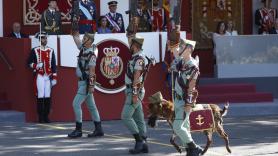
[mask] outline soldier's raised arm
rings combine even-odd
[[[78,48],[79,49],[80,49],[82,45],[82,40],[81,42],[79,31],[73,31],[72,33],[73,39],[75,43]]]

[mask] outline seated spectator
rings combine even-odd
[[[234,25],[233,21],[228,21],[226,27],[227,28],[226,31],[226,35],[229,36],[237,36],[238,34],[239,33],[235,30],[234,29]]]
[[[270,29],[269,34],[278,34],[278,19],[276,19],[275,23],[271,30]]]
[[[108,24],[107,19],[105,16],[101,16],[99,19],[99,25],[97,29],[98,34],[112,33],[110,32],[112,31],[108,28]]]
[[[48,8],[42,13],[41,22],[42,31],[44,31],[50,35],[58,35],[62,33],[61,28],[62,24],[61,13],[58,8],[57,1],[58,0],[49,0],[48,3]]]
[[[13,32],[7,36],[9,37],[16,38],[20,38],[18,39],[23,38],[28,38],[28,35],[26,35],[22,33],[21,32],[21,27],[20,23],[16,22],[14,22],[13,25]]]
[[[226,33],[226,26],[224,22],[225,21],[221,21],[217,24],[217,28],[215,34],[214,32],[214,36],[224,36]]]

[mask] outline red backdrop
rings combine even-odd
[[[4,26],[4,36],[6,36],[12,31],[11,29],[13,22],[17,21],[21,23],[22,24],[23,22],[23,0],[3,0]],[[202,74],[202,76],[207,77],[212,77],[214,74],[214,58],[212,49],[203,50],[205,49],[201,50],[196,50],[195,54],[199,54],[201,61],[200,66]],[[187,33],[191,33],[191,24],[192,26],[191,19],[192,15],[191,14],[191,0],[183,0],[182,16],[181,29],[186,31]],[[252,21],[253,17],[252,10],[252,0],[244,0],[243,6],[244,14],[244,34],[252,34]],[[39,27],[37,26],[26,26],[22,26],[22,31],[27,34],[34,34],[39,31]],[[70,31],[70,25],[63,25],[63,28],[62,28],[65,33],[69,33]],[[100,8],[100,0],[95,0],[95,2],[97,6],[97,8]],[[99,15],[99,11],[98,9],[98,13]]]
[[[36,117],[36,113],[35,98],[33,92],[31,71],[26,66],[26,60],[30,51],[30,39],[18,40],[2,38],[0,40],[0,50],[5,52],[15,69],[14,71],[8,71],[6,67],[1,62],[0,65],[1,72],[4,71],[0,78],[0,92],[2,91],[7,92],[8,98],[12,103],[12,108],[19,111],[27,112],[26,121],[35,121]],[[66,68],[58,67],[59,74],[58,81],[59,85],[56,86],[53,91],[53,110],[51,114],[51,118],[57,121],[72,121],[74,118],[72,107],[72,101],[76,92],[77,85],[77,81],[74,70],[73,68]],[[96,91],[95,98],[101,115],[104,120],[111,119],[119,119],[124,99],[124,94],[120,93],[112,95],[107,95]],[[7,36],[12,31],[11,29],[13,22],[18,22],[23,23],[23,0],[4,0],[3,12],[4,14],[4,35]],[[167,91],[164,86],[164,79],[161,80],[162,66],[158,64],[155,68],[151,69],[149,76],[146,83],[146,97],[152,94],[158,90],[162,90],[165,94]],[[214,58],[211,48],[207,50],[198,50],[194,53],[199,55],[201,60],[200,65],[202,76],[213,76]],[[244,34],[252,34],[252,0],[244,0]],[[184,2],[182,16],[182,29],[190,33],[191,31],[191,0],[183,0]],[[38,26],[26,26],[22,25],[22,32],[28,34],[33,34],[40,30]],[[64,32],[69,32],[70,25],[64,25]],[[85,111],[85,119],[89,119],[88,111]],[[99,8],[100,0],[96,0],[97,7]]]
[[[8,70],[4,63],[0,62],[0,70],[2,73],[0,79],[0,93],[3,92],[7,93],[8,100],[11,101],[12,109],[19,111],[26,112],[26,121],[36,121],[36,102],[33,89],[33,79],[32,72],[27,65],[27,59],[30,53],[30,39],[0,38],[0,51],[4,52],[14,69],[12,72]],[[75,69],[73,68],[58,67],[58,84],[52,89],[52,98],[53,104],[50,118],[54,121],[74,121],[74,115],[72,106],[72,102],[77,90],[77,79],[75,73]],[[121,109],[122,111],[125,96],[123,92],[116,94],[106,94],[96,91],[95,90],[94,95],[96,103],[99,109],[100,114],[103,120],[120,119]],[[167,90],[165,87],[165,78],[160,76],[163,74],[162,65],[158,63],[153,69],[152,67],[145,83],[146,93],[145,97],[149,96],[159,90],[161,90],[167,98]],[[91,119],[87,109],[84,109],[84,119],[86,120]],[[144,105],[145,113],[147,113],[147,97],[144,101]],[[84,104],[83,107],[87,107]]]
[[[4,5],[3,3],[4,24],[4,36],[7,36],[11,31],[11,29],[13,22],[19,22],[23,25],[23,0],[3,0]],[[252,16],[253,18],[252,9],[252,0],[244,0],[243,6],[244,14],[244,34],[252,34]],[[182,12],[182,23],[181,28],[189,33],[191,32],[191,0],[183,0],[183,6],[182,10],[186,10]],[[27,34],[32,34],[36,33],[39,29],[39,27],[37,26],[26,26],[22,25],[22,31]],[[97,8],[100,8],[100,0],[95,0],[95,2],[97,6]],[[69,32],[69,25],[65,25],[64,28],[65,32]],[[99,11],[98,9],[98,13],[99,15]]]
[[[40,21],[41,16],[40,16],[44,11],[44,10],[48,8],[48,3],[49,1],[45,0],[47,1],[32,0],[34,1],[27,0],[23,0],[23,11],[24,23],[28,25],[38,25]],[[71,2],[72,1],[64,0],[62,1],[57,1],[58,9],[61,12],[62,20],[63,23],[69,23],[70,21]]]

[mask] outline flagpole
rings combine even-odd
[[[42,47],[41,40],[41,35],[42,31],[41,22],[40,24],[40,28],[39,39],[40,53],[39,52],[40,58],[40,64],[41,62],[41,52],[42,50],[41,45]]]

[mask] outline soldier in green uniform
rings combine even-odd
[[[179,45],[174,51],[175,60],[171,63],[171,70],[175,72],[174,85],[174,89],[175,91],[174,96],[175,118],[173,125],[174,130],[178,137],[179,137],[186,148],[187,152],[187,156],[199,156],[202,150],[199,146],[195,144],[192,138],[190,131],[190,125],[189,116],[191,112],[195,102],[193,95],[196,88],[196,84],[199,74],[199,69],[198,64],[195,59],[191,57],[191,55],[195,47],[196,42],[188,40],[181,39]]]
[[[143,52],[142,47],[144,39],[140,37],[135,37],[131,39],[130,51],[133,53],[131,60],[128,63],[127,71],[125,75],[125,80],[126,88],[125,93],[126,97],[124,106],[122,112],[121,117],[125,125],[133,135],[135,139],[136,143],[134,149],[130,149],[128,153],[135,154],[144,153],[148,153],[148,148],[146,140],[146,125],[144,119],[144,115],[142,105],[142,101],[144,97],[145,92],[144,85],[145,76],[147,72],[150,61]]]
[[[93,44],[94,40],[94,34],[85,33],[82,41],[80,40],[78,31],[73,31],[73,38],[77,46],[80,51],[78,58],[78,64],[76,70],[76,74],[79,78],[78,85],[78,90],[73,102],[73,107],[75,115],[76,121],[76,129],[67,136],[73,138],[82,137],[82,113],[81,104],[85,101],[87,105],[95,125],[95,129],[93,133],[88,134],[88,137],[92,137],[103,136],[104,134],[102,129],[101,122],[98,110],[95,103],[93,93],[96,79],[95,70],[97,55],[98,51],[96,45]]]
[[[62,24],[61,17],[61,12],[58,11],[57,2],[57,0],[49,0],[49,5],[48,9],[45,10],[42,14],[41,20],[41,24],[42,30],[46,32],[50,35],[57,35],[61,34],[61,22]]]

